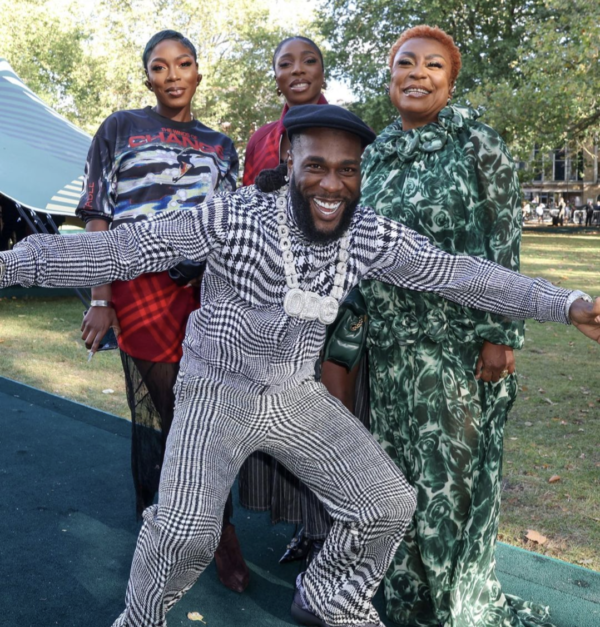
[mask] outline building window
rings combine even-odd
[[[540,182],[544,180],[543,171],[543,154],[540,152],[539,147],[535,146],[533,152],[532,158],[533,168],[533,181]]]
[[[567,163],[566,158],[566,149],[558,149],[553,152],[554,161],[553,176],[554,181],[566,181],[566,167]]]
[[[567,180],[572,181],[583,181],[584,177],[584,159],[583,152],[581,151],[571,156],[568,157],[566,167],[567,165]]]

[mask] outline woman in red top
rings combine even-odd
[[[286,159],[289,143],[282,122],[284,116],[292,106],[310,104],[328,104],[321,91],[327,87],[324,78],[323,56],[317,45],[309,39],[299,36],[284,39],[277,47],[273,57],[273,65],[278,95],[284,95],[285,103],[280,119],[262,126],[251,137],[246,150],[244,163],[243,186],[252,185],[261,170],[273,168]]]
[[[273,56],[273,67],[278,94],[286,99],[280,119],[262,126],[250,138],[245,155],[243,185],[252,185],[261,170],[274,168],[286,159],[290,145],[281,120],[292,106],[310,104],[328,104],[321,91],[325,88],[323,55],[317,45],[308,38],[297,36],[280,41]],[[303,531],[292,541],[292,549],[287,551],[282,561],[304,557],[312,545],[319,547],[327,534],[329,526],[328,516],[319,501],[296,477],[268,455],[256,452],[244,464],[239,475],[240,504],[249,509],[262,511],[270,510],[273,523],[284,521],[304,525]]]

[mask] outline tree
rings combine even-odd
[[[594,0],[571,0],[570,4],[559,0],[546,0],[546,19],[535,26],[529,40],[519,46],[511,74],[497,82],[479,86],[468,94],[473,104],[486,107],[486,120],[501,132],[509,142],[515,154],[526,157],[534,145],[543,153],[568,144],[575,150],[591,145],[600,131],[600,4]]]
[[[51,3],[43,0],[23,0],[16,2],[9,0],[0,0],[0,57],[5,57],[30,88],[44,100],[70,119],[75,120],[82,106],[81,89],[81,71],[88,62],[84,46],[88,33],[80,22],[75,19],[74,4],[68,0]]]

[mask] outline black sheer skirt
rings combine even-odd
[[[175,400],[174,387],[179,370],[179,363],[168,363],[154,362],[137,359],[120,350],[125,377],[127,398],[132,420],[132,443],[131,456],[132,472],[136,496],[136,512],[139,519],[145,508],[152,504],[158,491],[167,438],[173,421]],[[224,514],[224,520],[228,521],[233,512],[232,499],[230,494]]]

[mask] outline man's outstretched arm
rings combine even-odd
[[[202,261],[219,245],[226,230],[227,215],[225,197],[220,197],[193,210],[171,213],[155,219],[103,232],[92,232],[69,236],[38,235],[29,237],[10,251],[0,253],[0,288],[16,284],[26,286],[40,285],[51,287],[95,286],[118,280],[129,280],[143,273],[164,271],[185,259]]]
[[[364,278],[381,280],[407,289],[436,292],[448,299],[462,305],[496,313],[511,319],[523,319],[532,318],[542,322],[553,321],[567,324],[571,322],[571,307],[584,293],[560,288],[541,278],[534,279],[507,269],[490,261],[478,257],[450,255],[431,245],[428,239],[397,223],[378,216],[379,229],[378,250]],[[595,339],[595,318],[600,312],[588,302],[589,307],[577,306],[574,324],[581,325],[580,330]]]

